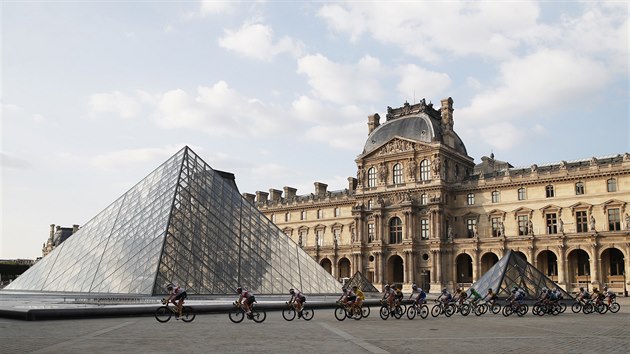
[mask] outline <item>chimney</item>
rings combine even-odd
[[[269,189],[270,200],[274,202],[278,202],[281,200],[282,192],[281,190],[273,189]]]
[[[51,224],[50,227],[50,234],[49,238],[52,239],[54,238],[55,226],[55,224]]]
[[[79,225],[75,225],[77,224],[73,225],[73,227],[72,234],[76,233],[79,229]]]
[[[284,186],[283,188],[286,200],[293,200],[296,196],[297,189],[292,187]]]
[[[265,204],[267,203],[267,199],[269,194],[265,192],[261,191],[256,191],[256,201],[259,203]]]
[[[255,194],[247,193],[243,193],[242,195],[249,203],[254,204],[255,202],[256,195]]]
[[[348,177],[348,189],[349,191],[353,191],[356,190],[357,184],[358,182],[356,178],[352,177]]]
[[[453,120],[453,101],[451,97],[441,100],[441,120],[442,128],[446,131],[452,131],[454,123]]]
[[[314,182],[315,190],[315,194],[318,195],[323,196],[326,194],[327,188],[328,185],[320,182]]]
[[[371,134],[373,130],[377,128],[380,124],[380,117],[377,112],[375,114],[368,116],[368,126],[369,130],[368,134]]]

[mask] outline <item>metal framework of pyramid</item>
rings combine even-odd
[[[351,288],[356,285],[361,291],[366,292],[379,292],[377,288],[371,283],[368,280],[360,271],[357,271],[348,281],[344,287]]]
[[[541,292],[544,287],[548,289],[558,288],[566,300],[573,298],[555,283],[523,258],[510,250],[508,250],[507,254],[501,259],[471,286],[482,296],[486,294],[490,287],[499,297],[509,297],[514,286],[524,289],[528,298],[536,298]],[[470,295],[470,288],[468,292]]]
[[[10,284],[6,289],[21,290],[96,293],[143,294],[152,295],[163,294],[165,284],[172,282],[186,289],[189,294],[232,294],[239,285],[259,294],[286,294],[289,288],[300,288],[303,292],[313,294],[338,293],[342,285],[239,193],[232,174],[214,170],[186,146],[86,224],[80,230]]]

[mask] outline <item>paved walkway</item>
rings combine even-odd
[[[331,309],[317,309],[313,321],[296,320],[287,323],[278,311],[270,311],[265,322],[260,325],[248,320],[238,324],[231,323],[226,314],[199,314],[193,323],[184,323],[173,319],[167,323],[158,323],[152,316],[136,317],[49,321],[23,321],[0,318],[0,353],[169,353],[173,352],[194,353],[409,353],[427,352],[448,353],[580,353],[626,353],[630,347],[630,299],[620,298],[622,309],[618,314],[573,314],[570,309],[556,317],[548,316],[538,317],[529,313],[521,318],[487,314],[480,317],[455,315],[449,319],[444,317],[421,319],[380,320],[375,307],[368,319],[337,321]]]

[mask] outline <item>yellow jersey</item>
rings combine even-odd
[[[359,289],[357,289],[357,291],[355,293],[358,299],[361,299],[359,300],[363,301],[365,300],[365,296],[363,292]]]

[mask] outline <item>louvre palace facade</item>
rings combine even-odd
[[[268,192],[244,193],[244,197],[250,201],[332,275],[341,280],[361,271],[378,289],[387,283],[400,284],[407,291],[414,282],[434,293],[445,287],[469,286],[495,264],[509,249],[524,258],[567,291],[574,292],[581,286],[591,289],[607,285],[622,294],[630,285],[624,276],[630,272],[629,262],[625,260],[630,254],[630,218],[627,204],[630,200],[630,153],[604,157],[516,168],[507,162],[484,156],[478,165],[467,153],[466,147],[454,130],[453,99],[446,98],[437,109],[425,101],[396,108],[388,107],[385,122],[377,113],[368,117],[368,136],[362,152],[356,159],[357,176],[348,178],[348,186],[343,190],[329,191],[326,184],[314,182],[314,193],[300,196],[295,188],[272,189]]]

